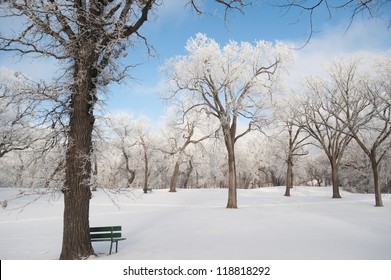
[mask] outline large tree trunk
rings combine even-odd
[[[237,203],[237,188],[236,167],[235,158],[234,145],[234,141],[230,136],[226,136],[226,144],[228,155],[228,197],[227,208],[238,208]]]
[[[333,194],[332,198],[341,198],[341,196],[339,190],[339,178],[338,165],[335,161],[331,159],[330,161],[331,161],[332,180],[332,184]]]
[[[94,83],[97,75],[97,72],[93,65],[94,58],[90,56],[94,54],[93,45],[84,42],[80,44],[81,48],[79,58],[75,63],[74,68],[74,78],[75,82],[70,106],[71,107],[69,127],[68,144],[66,156],[66,168],[64,192],[64,211],[62,251],[59,259],[82,259],[87,258],[94,253],[90,240],[89,229],[89,204],[91,196],[90,184],[91,172],[92,133],[95,119],[93,113],[93,107],[96,102],[96,87]]]
[[[176,192],[177,180],[178,180],[179,170],[179,163],[178,160],[175,164],[174,170],[172,175],[171,178],[170,183],[170,187],[169,192]]]
[[[382,207],[383,205],[381,194],[381,189],[379,183],[378,164],[378,163],[376,160],[376,155],[375,155],[372,153],[370,157],[371,164],[373,175],[374,184],[375,200],[375,206],[378,207]]]
[[[75,97],[73,101],[73,111],[70,118],[70,123],[69,140],[66,161],[66,177],[64,189],[64,211],[62,251],[59,259],[81,259],[86,258],[94,253],[91,245],[89,233],[89,201],[91,197],[90,185],[91,165],[90,159],[91,143],[91,135],[93,126],[94,118],[90,110],[86,110],[86,107],[91,106],[88,101],[90,92],[79,92]]]

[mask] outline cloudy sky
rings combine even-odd
[[[189,6],[185,6],[186,0],[166,0],[163,5],[156,9],[153,15],[149,17],[149,21],[143,26],[141,32],[148,40],[155,50],[154,56],[149,56],[146,48],[141,44],[136,44],[134,48],[128,50],[129,55],[121,61],[126,65],[140,64],[129,73],[132,79],[128,79],[125,83],[110,86],[108,95],[105,99],[106,105],[104,112],[126,112],[136,116],[146,116],[153,122],[157,121],[164,113],[164,102],[160,100],[159,94],[163,89],[159,68],[169,57],[186,54],[184,47],[187,40],[198,32],[202,32],[224,45],[230,40],[255,42],[255,40],[284,41],[297,47],[297,60],[290,70],[291,76],[298,80],[303,75],[311,73],[319,73],[323,65],[329,63],[332,59],[358,52],[380,53],[391,49],[391,31],[387,21],[378,18],[369,20],[367,15],[358,15],[350,26],[351,11],[332,11],[331,18],[325,7],[318,8],[314,15],[314,27],[312,37],[309,43],[301,48],[309,37],[310,26],[308,14],[300,14],[298,10],[287,11],[266,4],[246,8],[245,14],[235,13],[229,14],[224,20],[222,8],[209,1],[201,1],[204,9],[212,12],[207,15],[198,16]],[[5,67],[24,72],[34,78],[47,78],[56,72],[57,65],[51,61],[26,59],[22,60],[8,53],[0,53],[0,67]],[[15,24],[6,19],[0,19],[0,31],[4,32]],[[387,16],[391,11],[382,11]],[[385,8],[390,9],[389,5]]]

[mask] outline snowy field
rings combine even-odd
[[[144,195],[140,190],[119,194],[106,193],[102,190],[93,193],[91,204],[90,226],[123,225],[123,234],[127,239],[119,243],[119,250],[118,254],[107,255],[110,243],[104,242],[93,243],[97,256],[90,259],[130,260],[135,259],[153,260],[158,259],[162,260],[175,259],[179,260],[234,259],[244,260],[253,259],[284,260],[334,260],[349,259],[354,260],[367,259],[372,260],[391,259],[391,194],[383,194],[384,208],[374,208],[374,194],[353,194],[341,191],[342,199],[332,200],[330,188],[296,187],[292,190],[292,198],[283,197],[284,187],[247,190],[238,190],[238,201],[239,209],[226,209],[227,189],[180,190],[176,193],[170,193],[166,190],[157,190]],[[8,200],[7,208],[0,209],[0,260],[58,259],[61,250],[63,201],[61,195],[33,195],[17,196],[19,191],[14,189],[0,189],[0,201]]]

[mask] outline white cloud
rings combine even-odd
[[[155,21],[152,28],[158,28],[163,25],[167,23],[172,24],[179,26],[188,19],[191,14],[191,10],[189,5],[187,5],[187,2],[182,0],[172,0],[168,1],[162,1],[161,5],[157,7],[154,13],[156,16]]]
[[[317,36],[312,38],[308,44],[303,48],[297,51],[297,57],[296,64],[290,72],[290,82],[295,83],[299,83],[303,75],[316,74],[321,74],[324,67],[331,63],[334,59],[353,55],[362,52],[373,54],[377,54],[391,49],[391,31],[387,28],[383,22],[375,21],[356,21],[347,30],[348,23],[335,26],[330,26]],[[302,42],[294,44],[298,46],[302,45]]]

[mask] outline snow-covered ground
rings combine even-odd
[[[391,260],[391,194],[383,194],[384,207],[374,207],[374,194],[354,194],[341,191],[342,199],[331,199],[331,188],[295,187],[292,191],[292,197],[283,197],[284,188],[277,187],[248,190],[238,190],[238,201],[239,209],[226,209],[227,189],[217,189],[180,190],[176,193],[170,193],[166,190],[155,190],[151,193],[143,194],[138,190],[125,194],[106,193],[102,190],[93,193],[91,204],[90,226],[123,225],[123,234],[127,239],[119,243],[119,250],[118,254],[107,255],[109,247],[107,242],[92,243],[98,256],[90,259],[135,259],[154,260],[175,259],[179,260],[232,259],[300,260],[381,259]],[[45,195],[28,195],[17,197],[18,189],[0,189],[0,201],[8,200],[7,208],[0,209],[0,259],[5,260],[18,259],[58,259],[61,250],[63,201],[61,196]]]

